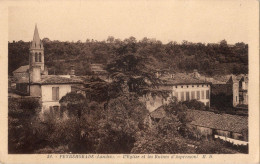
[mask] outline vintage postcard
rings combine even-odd
[[[204,1],[200,0],[174,1],[116,1],[40,1],[0,1],[0,29],[1,33],[0,48],[1,97],[0,102],[0,163],[144,163],[259,163],[259,2],[252,0],[248,1],[242,0],[219,1],[215,0]]]

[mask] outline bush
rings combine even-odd
[[[187,101],[182,102],[183,105],[185,105],[190,109],[202,110],[206,110],[207,109],[205,105],[203,105],[205,104],[201,102],[194,99],[193,100]]]
[[[228,150],[227,152],[224,146],[221,142],[212,140],[210,141],[203,141],[203,142],[201,141],[196,150],[196,153],[201,154],[225,154],[230,153]]]
[[[38,119],[37,118],[38,113],[40,110],[40,105],[38,99],[32,98],[27,98],[23,99],[17,98],[10,98],[8,102],[8,152],[11,153],[30,153],[32,152],[34,148],[38,146],[38,141],[39,141],[35,135],[33,129],[33,122]]]
[[[39,154],[65,154],[70,153],[69,148],[68,150],[68,146],[58,146],[57,148],[53,148],[48,146],[46,147],[35,151],[34,153]]]

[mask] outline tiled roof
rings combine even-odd
[[[41,77],[41,81],[37,82],[34,83],[35,84],[43,84],[41,85],[47,84],[45,85],[50,84],[78,84],[83,83],[83,79],[82,81],[81,79],[76,77],[71,77],[70,79],[69,74],[67,78],[66,75],[42,75]],[[21,79],[17,80],[17,83],[29,83],[29,78],[19,78]],[[33,82],[31,82],[32,84],[33,84]]]
[[[151,117],[156,118],[161,118],[165,117],[166,113],[163,107],[164,106],[161,106],[159,107],[152,112],[150,114]]]
[[[38,83],[43,84],[71,84],[82,83],[82,81],[79,81],[81,80],[71,78],[63,77],[56,75],[57,76],[53,75],[48,75],[46,76],[42,76],[42,80]]]
[[[168,85],[187,84],[209,84],[211,83],[205,80],[199,79],[201,78],[196,78],[193,76],[189,74],[183,73],[178,73],[173,75],[173,78],[165,77],[166,78],[162,77],[161,79],[163,82],[163,84]]]
[[[29,70],[29,65],[24,65],[26,66],[22,66],[20,67],[14,71],[12,72],[15,73],[20,73],[27,72],[28,68]]]
[[[193,120],[191,123],[191,124],[199,126],[222,130],[228,131],[241,133],[243,130],[244,129],[248,129],[248,117],[246,116],[242,116],[226,114],[217,114],[212,112],[206,111],[193,110],[189,110],[188,114],[191,116],[192,116]]]
[[[20,78],[15,82],[18,83],[29,83],[29,78]]]
[[[213,84],[226,84],[226,82],[224,82],[217,80],[213,78],[211,78],[201,76],[200,79],[205,79],[206,78],[206,81],[211,82]]]
[[[217,114],[213,112],[196,110],[190,110],[187,112],[189,116],[191,116],[193,121],[189,124],[191,124],[199,126],[204,127],[221,130],[240,133],[245,129],[248,129],[248,117],[246,116],[242,116],[226,114]],[[157,118],[162,118],[166,116],[166,113],[162,106],[150,113],[150,117]]]

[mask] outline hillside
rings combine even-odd
[[[137,41],[133,36],[122,41],[118,39],[114,39],[113,37],[108,37],[107,41],[102,41],[86,40],[86,42],[70,42],[52,41],[47,38],[43,39],[45,51],[45,62],[49,69],[49,74],[67,74],[70,65],[75,65],[75,70],[77,75],[84,75],[89,73],[89,63],[101,63],[106,65],[108,63],[119,55],[130,53],[142,55],[148,57],[153,60],[152,65],[155,69],[175,71],[176,72],[190,72],[196,69],[202,74],[211,76],[214,75],[222,75],[248,73],[248,45],[244,43],[237,43],[234,45],[230,45],[224,40],[217,44],[211,44],[193,43],[184,41],[180,44],[172,42],[165,44],[158,40],[145,38],[139,41]],[[20,42],[16,42],[8,43],[9,75],[11,75],[14,70],[23,65],[28,64],[29,52],[29,42],[18,41]]]

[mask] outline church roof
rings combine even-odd
[[[42,80],[39,83],[43,85],[54,84],[77,84],[82,83],[82,81],[77,79],[72,78],[62,77],[58,75],[48,75],[46,76],[42,76]]]
[[[65,77],[61,75],[42,75],[41,77],[41,81],[37,82],[31,82],[31,84],[33,84],[48,85],[53,84],[78,84],[83,83],[83,81],[75,78]],[[21,78],[17,80],[17,83],[29,83],[29,78],[27,77],[23,77],[25,78]]]
[[[33,38],[33,40],[31,44],[31,48],[34,48],[39,49],[43,48],[43,44],[42,43],[39,36],[37,25],[35,27]]]
[[[12,72],[15,73],[22,73],[27,72],[28,68],[29,70],[29,65],[24,65],[26,66],[22,66],[17,69],[14,71]]]

